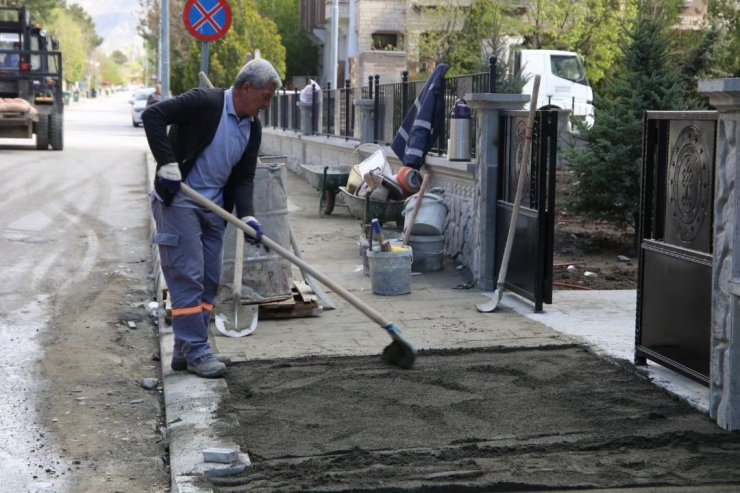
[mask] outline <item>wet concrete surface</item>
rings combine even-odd
[[[636,374],[629,366],[606,361],[582,347],[575,345],[537,348],[480,349],[421,352],[414,369],[407,371],[385,365],[377,356],[284,359],[249,362],[230,368],[227,378],[229,392],[218,412],[219,434],[230,437],[251,455],[253,467],[241,476],[211,480],[220,491],[446,491],[511,491],[671,486],[740,485],[740,434],[722,431],[706,416]]]

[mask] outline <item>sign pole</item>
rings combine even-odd
[[[208,75],[209,63],[209,42],[202,40],[201,61],[200,71],[207,75]],[[207,88],[205,83],[202,79],[200,83],[200,88]]]
[[[207,75],[209,70],[209,46],[210,42],[220,39],[228,32],[232,22],[231,8],[226,0],[187,0],[183,10],[183,21],[188,32],[197,39],[201,41],[201,58],[200,71]],[[200,88],[206,88],[205,83],[201,79]]]
[[[161,13],[162,33],[161,37],[162,45],[162,49],[160,54],[161,72],[159,81],[162,85],[162,98],[165,99],[171,97],[170,86],[170,61],[169,57],[170,53],[169,36],[169,0],[162,0],[161,5]]]

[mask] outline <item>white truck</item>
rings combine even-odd
[[[572,115],[585,121],[588,125],[592,125],[594,121],[593,92],[586,77],[584,67],[580,57],[577,53],[568,51],[548,50],[516,49],[514,53],[515,59],[515,70],[520,71],[528,80],[523,89],[522,93],[531,95],[535,75],[541,75],[537,109],[557,109],[570,110]]]

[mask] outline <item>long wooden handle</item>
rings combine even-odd
[[[527,166],[530,160],[534,122],[540,83],[540,75],[536,75],[534,82],[527,123],[524,146],[517,184],[515,199],[501,266],[497,282],[497,289],[502,289],[507,274],[509,261],[511,254],[512,246],[515,233],[519,210],[522,197]]]
[[[409,241],[412,229],[417,217],[419,210],[421,207],[423,198],[429,183],[431,180],[428,173],[425,173],[422,178],[422,182],[419,191],[417,195],[416,203],[409,222],[405,224],[404,234],[403,241],[403,245],[407,245]]]
[[[202,71],[201,70],[198,74],[199,79],[203,82],[205,86],[209,88],[213,88],[214,87],[212,83],[206,74]]]
[[[350,292],[301,259],[296,256],[273,240],[263,235],[261,240],[263,244],[287,260],[310,274],[316,279],[336,293],[375,322],[385,328],[392,324],[387,320],[377,311],[363,302]],[[188,196],[198,204],[215,213],[220,217],[251,236],[256,238],[256,231],[238,218],[204,197],[184,183],[181,183],[181,192]]]

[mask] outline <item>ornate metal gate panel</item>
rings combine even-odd
[[[528,175],[516,224],[516,231],[505,284],[506,288],[533,302],[536,312],[541,312],[543,303],[552,303],[552,277],[554,222],[555,171],[556,167],[558,111],[538,111],[534,127],[531,158],[528,168]],[[496,276],[500,269],[513,208],[526,134],[527,111],[511,111],[502,113],[501,137],[502,163],[499,172],[496,214]]]
[[[642,188],[641,193],[640,235],[635,356],[636,364],[643,364],[650,359],[703,383],[709,382],[712,256],[715,143],[717,127],[717,112],[647,112],[644,127]]]

